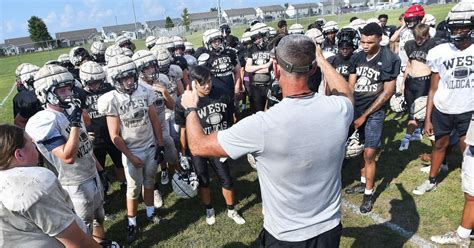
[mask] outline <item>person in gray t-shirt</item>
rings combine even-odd
[[[21,128],[3,123],[0,128],[0,247],[49,247],[53,248],[60,247],[101,247],[90,235],[86,234],[86,227],[83,222],[74,212],[72,203],[68,193],[64,190],[53,172],[45,168],[35,166],[38,162],[38,153],[32,140]]]
[[[223,157],[228,156],[235,159],[250,152],[256,158],[264,212],[264,228],[260,236],[261,246],[266,247],[275,242],[287,246],[304,243],[306,247],[338,247],[342,228],[340,223],[341,189],[341,166],[344,155],[344,147],[347,133],[353,117],[353,98],[347,83],[324,58],[320,48],[316,48],[310,38],[302,35],[291,35],[283,38],[278,45],[272,62],[276,77],[280,83],[284,99],[266,112],[260,112],[244,119],[229,129],[206,135],[202,130],[196,110],[199,99],[195,87],[192,91],[186,91],[182,98],[182,105],[185,109],[187,137],[190,150],[194,155],[206,157]],[[327,80],[328,87],[333,96],[328,96],[313,93],[308,87],[307,80],[315,68],[316,60]]]

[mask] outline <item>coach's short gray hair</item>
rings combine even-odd
[[[313,41],[308,37],[304,35],[296,34],[288,35],[282,38],[277,47],[275,52],[277,60],[278,61],[284,60],[287,63],[295,67],[308,67],[309,71],[315,62],[316,57],[315,52],[316,47]],[[304,74],[308,72],[300,72],[296,70],[288,70],[285,66],[281,64],[282,68],[286,71],[291,73]]]

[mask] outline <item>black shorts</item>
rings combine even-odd
[[[115,167],[118,168],[123,168],[122,159],[121,153],[109,139],[109,142],[105,142],[101,144],[94,144],[94,147],[93,152],[96,158],[100,164],[104,167],[105,167],[106,156],[108,153],[113,162]]]
[[[431,80],[431,76],[415,77],[408,76],[406,79],[405,84],[404,94],[406,103],[407,103],[407,107],[408,111],[411,111],[411,107],[415,100],[420,97],[425,96],[427,96],[429,91]],[[410,119],[413,119],[413,113],[410,112]]]
[[[260,248],[283,248],[287,247],[296,248],[305,248],[309,247],[313,248],[338,248],[340,243],[340,239],[342,234],[342,224],[340,224],[332,229],[310,239],[303,241],[295,242],[281,241],[272,236],[269,232],[264,229],[261,232],[259,236],[260,244]]]
[[[469,127],[471,121],[472,115],[474,111],[458,114],[445,114],[441,112],[434,106],[432,114],[432,123],[436,140],[444,136],[450,135],[454,129],[458,137],[465,136]]]
[[[205,188],[209,187],[210,178],[209,175],[208,164],[213,167],[214,171],[218,175],[222,187],[229,190],[233,188],[233,181],[231,177],[229,168],[227,164],[220,162],[219,158],[205,158],[197,156],[193,156],[192,159],[194,166],[195,171],[198,177],[199,183],[199,187],[203,187]]]

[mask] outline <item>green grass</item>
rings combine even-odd
[[[451,170],[443,175],[443,180],[437,190],[424,196],[415,196],[410,192],[427,177],[418,170],[423,165],[416,157],[421,153],[430,151],[430,146],[426,139],[422,142],[411,142],[409,151],[398,152],[399,143],[404,134],[405,120],[400,121],[386,121],[384,132],[384,146],[377,163],[376,190],[377,197],[373,211],[382,217],[427,240],[431,235],[440,234],[455,229],[459,222],[463,205],[463,197],[460,187],[460,176],[461,154],[457,151],[448,158]],[[231,162],[231,170],[234,177],[237,207],[248,222],[240,227],[226,217],[225,204],[215,176],[211,185],[214,206],[217,212],[217,223],[213,226],[206,226],[204,215],[204,209],[198,198],[188,199],[177,199],[170,186],[159,186],[164,196],[165,206],[159,210],[159,215],[165,217],[166,221],[155,225],[146,225],[144,206],[140,204],[138,222],[142,229],[142,236],[132,247],[258,247],[258,236],[263,224],[260,191],[257,176],[244,159]],[[356,215],[343,207],[343,235],[340,247],[417,247],[396,233],[365,216]],[[67,53],[70,49],[58,49],[51,51],[9,57],[0,59],[0,101],[6,96],[14,80],[14,70],[18,64],[25,62],[41,65],[48,60],[57,58],[61,53]],[[115,182],[107,209],[113,215],[112,219],[106,222],[107,237],[116,240],[121,244],[125,243],[125,198],[119,192]],[[358,161],[351,161],[342,171],[344,188],[355,183],[359,178]],[[438,21],[442,20],[452,5],[427,6],[426,11],[436,16]],[[6,105],[0,108],[0,122],[12,122],[11,95]],[[337,20],[341,27],[345,25],[352,14],[337,16],[328,16],[325,20]],[[396,24],[401,10],[383,11],[390,16],[389,24]],[[342,195],[345,199],[358,207],[361,202],[361,196]],[[198,47],[201,39],[201,33],[195,33],[185,37]],[[361,18],[375,17],[382,12],[356,13]],[[240,36],[246,26],[237,26],[232,29],[235,36]],[[298,20],[306,27],[315,18],[311,18]],[[144,49],[144,41],[139,39],[136,43],[139,49]],[[110,163],[106,168],[113,174]],[[290,25],[295,21],[289,20]]]

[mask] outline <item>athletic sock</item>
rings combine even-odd
[[[458,236],[464,239],[465,239],[469,238],[471,233],[472,229],[468,229],[461,226],[458,226],[457,231]]]
[[[137,224],[136,220],[136,216],[132,217],[128,216],[128,225],[130,226],[134,225],[135,227]]]
[[[435,184],[436,182],[436,177],[429,177],[428,180],[429,180],[431,184]]]
[[[231,205],[227,205],[227,209],[230,210],[234,210],[234,205],[233,204]]]
[[[362,176],[361,177],[360,181],[361,179],[361,183],[365,184],[366,182],[366,178]]]
[[[151,217],[153,215],[154,211],[154,206],[146,206],[146,213],[148,217]]]
[[[372,195],[374,191],[374,189],[367,189],[367,188],[364,190],[364,194],[367,195]]]
[[[212,204],[209,204],[205,205],[205,208],[208,209],[212,209],[212,207],[213,209]]]

